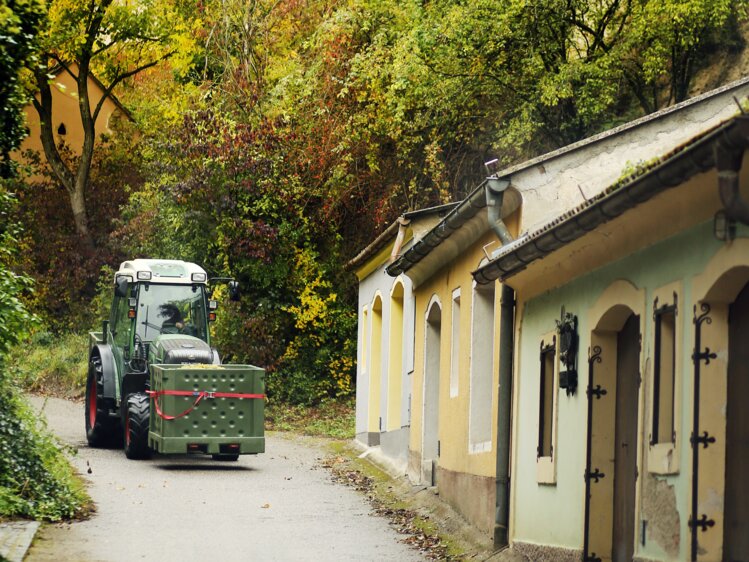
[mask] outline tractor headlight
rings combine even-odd
[[[152,276],[152,272],[148,271],[138,271],[137,274],[137,279],[140,280],[146,281],[147,280],[151,280]]]
[[[192,282],[205,282],[206,280],[206,274],[204,273],[192,273],[191,278]]]

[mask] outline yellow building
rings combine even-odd
[[[437,487],[440,495],[480,529],[494,534],[495,546],[509,545],[528,560],[661,560],[749,560],[749,497],[742,473],[749,447],[742,399],[746,397],[749,302],[749,172],[740,164],[749,145],[749,118],[737,115],[736,99],[749,97],[749,79],[744,79],[665,110],[496,173],[385,268],[394,279],[410,278],[414,298],[413,347],[407,472],[413,481]]]
[[[749,118],[739,115],[720,123],[720,116],[738,111],[725,89],[610,136],[625,151],[624,136],[655,144],[654,131],[680,130],[687,137],[679,144],[659,147],[660,155],[628,170],[574,208],[530,228],[512,245],[501,249],[473,274],[477,283],[493,287],[500,280],[515,291],[517,304],[515,337],[511,514],[510,535],[513,548],[531,560],[686,560],[714,562],[749,559],[749,492],[744,473],[749,447],[749,427],[743,402],[749,391],[747,362],[749,311],[749,174],[742,162],[749,145]],[[569,160],[594,163],[606,138],[597,138],[569,150]],[[733,93],[748,95],[745,81]],[[548,159],[544,168],[551,169],[559,154]]]
[[[51,83],[52,103],[52,129],[56,145],[63,142],[76,154],[81,153],[84,137],[76,79],[78,68],[74,63],[66,66],[60,65],[55,69]],[[102,103],[102,107],[95,125],[96,139],[100,139],[102,135],[112,135],[115,121],[123,119],[132,120],[131,116],[114,95],[110,94]],[[22,151],[31,150],[44,154],[41,138],[41,127],[39,114],[31,103],[24,108],[29,134],[23,141],[13,159],[19,159]],[[94,77],[90,76],[88,82],[88,89],[91,107],[95,107],[101,100],[105,92],[104,86]]]
[[[404,276],[393,278],[387,276],[384,270],[400,252],[416,243],[456,205],[445,205],[437,207],[405,213],[346,265],[356,274],[358,281],[358,345],[356,401],[356,442],[370,449],[369,453],[382,463],[388,465],[398,474],[405,474],[406,468],[411,418],[412,380],[414,365],[414,301],[411,280]]]
[[[495,474],[498,464],[507,467],[508,460],[497,447],[496,421],[498,413],[499,327],[500,290],[494,284],[482,288],[473,282],[471,272],[487,261],[490,251],[511,240],[517,228],[517,210],[521,201],[516,191],[489,179],[478,187],[420,240],[407,249],[386,271],[392,276],[406,275],[412,281],[415,300],[415,340],[411,430],[409,444],[408,473],[413,481],[437,487],[441,497],[458,509],[468,521],[490,534],[495,526]]]

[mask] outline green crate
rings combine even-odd
[[[149,433],[149,447],[161,453],[177,453],[200,452],[211,454],[228,453],[251,454],[263,453],[265,449],[264,426],[264,398],[225,398],[205,397],[188,415],[172,420],[162,418],[157,412],[154,403],[154,397],[151,398]],[[264,370],[250,365],[210,365],[188,364],[183,365],[157,364],[150,367],[150,386],[152,391],[178,391],[251,394],[265,394]],[[160,395],[158,399],[160,408],[164,415],[176,416],[190,408],[196,400],[196,396]],[[226,448],[238,444],[238,449]]]

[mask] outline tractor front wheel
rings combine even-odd
[[[110,417],[106,400],[103,396],[102,365],[100,358],[94,354],[89,363],[85,401],[85,425],[87,440],[90,447],[104,447],[116,444],[118,432],[117,427],[117,420]]]
[[[151,450],[148,445],[149,420],[150,410],[149,397],[143,392],[131,394],[127,396],[124,414],[124,443],[125,453],[128,459],[147,459],[151,457]]]

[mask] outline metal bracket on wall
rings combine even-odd
[[[716,523],[704,514],[698,519],[699,466],[699,445],[703,444],[703,451],[710,444],[715,442],[715,438],[710,436],[707,432],[699,432],[700,416],[701,364],[703,360],[707,366],[711,359],[716,359],[717,355],[706,346],[702,352],[702,326],[713,324],[710,316],[711,308],[708,303],[700,303],[700,315],[695,304],[693,315],[693,322],[695,326],[694,335],[694,349],[692,357],[694,373],[693,408],[693,426],[690,440],[692,447],[692,486],[691,513],[688,523],[691,535],[690,539],[691,561],[696,562],[698,557],[697,527],[701,528],[703,532]]]
[[[715,525],[715,521],[712,519],[708,519],[707,515],[703,514],[700,519],[696,520],[690,518],[688,525],[695,530],[698,526],[704,532],[711,528]]]
[[[711,444],[716,443],[716,438],[709,435],[707,431],[703,431],[703,435],[695,437],[693,433],[690,438],[690,442],[693,446],[697,445],[702,444],[705,449]]]
[[[711,352],[709,347],[706,347],[704,352],[694,352],[692,356],[693,361],[705,361],[705,365],[709,365],[711,359],[716,359],[718,354]]]
[[[594,396],[598,399],[607,394],[607,390],[601,387],[601,385],[596,385],[596,387],[587,389],[587,393],[589,397]]]
[[[594,480],[598,484],[599,480],[605,477],[605,473],[601,472],[597,467],[594,471],[586,471],[585,476],[586,481]]]

